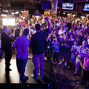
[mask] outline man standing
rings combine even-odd
[[[40,24],[37,24],[35,25],[36,33],[32,35],[31,42],[31,46],[33,57],[34,69],[33,74],[34,72],[34,77],[37,81],[38,77],[38,73],[39,65],[40,62],[40,72],[41,78],[43,78],[44,70],[44,63],[43,65],[44,59],[45,45],[45,38],[50,32],[50,24],[48,20],[48,17],[45,18],[45,19],[48,25],[48,29],[45,29],[42,33],[41,30],[40,32],[41,28]]]
[[[24,75],[25,71],[25,69],[28,59],[28,46],[30,45],[30,41],[27,37],[27,36],[29,33],[29,29],[25,28],[27,29],[24,29],[23,34],[22,36],[16,38],[15,43],[14,41],[13,47],[16,48],[17,54],[16,53],[16,58],[17,68],[20,74],[20,81],[23,83],[29,78]]]
[[[82,46],[79,46],[77,49],[76,56],[77,54],[76,61],[75,68],[76,66],[75,71],[74,75],[76,75],[74,76],[78,75],[79,69],[80,65],[81,67],[83,62],[84,62],[84,58],[86,58],[88,56],[84,54],[88,54],[89,50],[88,46],[87,41],[85,38],[82,43]]]
[[[2,52],[1,41],[1,34],[3,29],[1,27],[0,29],[0,59],[2,59]]]
[[[2,49],[5,53],[5,66],[6,64],[5,68],[6,66],[5,70],[6,68],[6,73],[9,74],[9,70],[10,71],[12,70],[8,67],[10,67],[10,62],[12,55],[12,50],[11,39],[8,34],[11,32],[6,26],[4,28],[3,26],[3,31],[1,35],[1,43]]]

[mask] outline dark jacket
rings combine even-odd
[[[2,32],[1,37],[1,42],[2,50],[9,53],[12,53],[12,50],[11,39],[5,32]]]
[[[45,37],[48,36],[49,32],[50,33],[49,29],[47,29],[43,32],[41,32],[41,31],[36,33],[32,35],[31,40],[31,41],[30,45],[32,49],[32,53],[37,55],[41,54],[45,52]]]

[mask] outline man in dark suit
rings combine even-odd
[[[12,70],[9,68],[10,66],[10,62],[12,55],[12,50],[11,39],[8,34],[10,33],[10,30],[5,26],[4,28],[3,26],[3,31],[1,35],[1,43],[2,49],[5,53],[5,67],[6,73],[10,73],[8,72]]]

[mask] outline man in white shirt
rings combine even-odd
[[[76,63],[75,66],[76,64],[75,73],[74,75],[77,75],[78,74],[80,65],[82,66],[82,62],[84,62],[84,58],[86,58],[88,56],[84,54],[87,54],[89,51],[89,47],[88,49],[87,45],[88,47],[87,42],[85,39],[82,43],[82,46],[79,46],[77,49],[76,55],[77,55],[76,59]]]
[[[65,27],[63,27],[59,30],[58,35],[64,34],[66,31]]]
[[[24,80],[26,80],[29,78],[24,75],[25,71],[25,69],[28,59],[28,46],[30,45],[30,41],[27,37],[27,36],[29,33],[29,29],[25,28],[27,29],[24,29],[23,34],[22,36],[16,38],[15,43],[14,41],[13,47],[16,48],[17,53],[16,56],[16,61],[18,70],[20,74],[20,80],[22,83],[26,81]]]

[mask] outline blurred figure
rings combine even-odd
[[[84,37],[82,30],[79,34],[80,42],[82,45],[82,42],[84,38]]]
[[[71,35],[70,38],[71,43],[72,41],[72,45],[74,45],[75,39],[74,35]]]
[[[50,60],[51,62],[52,52],[52,40],[50,36],[47,40],[47,49],[46,47],[47,51],[47,60]]]
[[[86,40],[85,39],[82,43],[82,46],[79,46],[76,53],[77,56],[76,59],[75,72],[74,76],[75,75],[77,75],[78,74],[80,65],[82,66],[82,62],[84,61],[85,53],[88,53],[88,46],[87,48],[88,45]]]
[[[70,30],[72,25],[71,21],[70,20],[67,24],[68,30]]]
[[[89,48],[87,53],[85,53],[85,55],[83,65],[82,64],[83,70],[83,75],[81,79],[81,80],[86,81],[87,85],[89,85]],[[83,82],[82,84],[84,84]]]
[[[58,33],[58,35],[61,35],[65,33],[66,32],[64,27],[62,26]]]
[[[69,61],[69,57],[71,46],[71,42],[69,40],[67,34],[64,38],[65,41],[62,43],[61,48],[61,52],[60,56],[62,60],[61,61],[59,64],[60,64],[64,63],[62,62],[65,61],[65,65],[66,67],[68,63],[69,65],[70,59]],[[68,65],[68,67],[69,67],[69,66]]]
[[[54,62],[58,62],[60,49],[60,45],[57,38],[55,38],[52,43],[53,47],[53,58]]]
[[[11,27],[11,32],[10,37],[13,38],[14,36],[14,31]]]
[[[17,53],[16,56],[16,60],[17,68],[20,74],[20,80],[23,84],[28,78],[28,77],[24,75],[25,71],[25,69],[28,59],[28,46],[30,45],[30,41],[27,37],[27,36],[29,33],[29,29],[25,28],[27,29],[24,29],[23,34],[22,36],[16,38],[15,43],[14,41],[13,47],[16,48]]]
[[[74,44],[71,49],[71,65],[73,69],[75,62],[77,54],[76,56],[75,52],[77,51],[78,46],[78,42],[76,41],[75,40]]]
[[[15,35],[14,40],[18,37],[20,36],[20,29],[16,29],[15,31]]]
[[[13,45],[14,39],[14,30],[11,28],[10,27],[11,32],[9,36],[11,37],[12,43]]]
[[[11,72],[10,66],[10,62],[12,55],[12,50],[11,39],[8,34],[12,33],[11,32],[7,27],[3,27],[3,31],[1,35],[1,43],[2,49],[5,53],[5,66],[6,64],[5,68],[6,66],[5,70],[6,68],[6,72],[8,75],[10,70]]]
[[[3,29],[0,28],[0,59],[2,59],[2,51],[1,40],[1,34]]]
[[[76,39],[78,43],[78,46],[81,46],[82,44],[81,40],[80,42],[80,37],[78,35]]]

